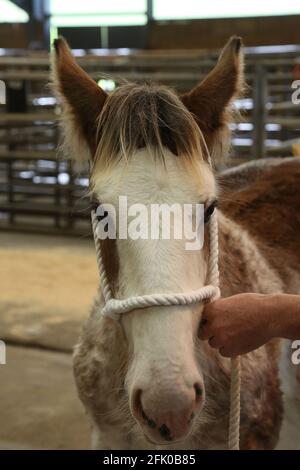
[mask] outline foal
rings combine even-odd
[[[204,204],[206,223],[214,211],[219,192],[211,162],[226,154],[229,142],[229,124],[233,114],[232,102],[243,89],[243,57],[241,40],[234,36],[224,48],[216,66],[198,86],[180,97],[168,88],[156,85],[125,84],[108,96],[76,63],[64,39],[56,39],[53,60],[54,87],[62,102],[62,122],[65,133],[65,146],[77,162],[91,164],[91,195],[96,204],[108,203],[117,208],[119,196],[126,195],[129,205],[141,203],[150,209],[150,204]],[[99,291],[74,354],[74,371],[80,398],[84,404],[93,426],[93,447],[102,449],[175,448],[193,449],[225,448],[228,426],[230,362],[197,338],[203,305],[156,307],[133,311],[123,316],[121,324],[99,315],[104,301]],[[132,296],[156,293],[189,292],[207,284],[208,236],[206,227],[203,250],[185,251],[186,239],[156,240],[107,239],[101,242],[105,268],[114,297],[122,299]],[[241,440],[241,448],[273,448],[278,440],[283,408],[278,376],[279,341],[274,341],[243,358]],[[283,282],[246,229],[219,210],[221,287],[224,296],[243,291],[271,292],[283,290]]]

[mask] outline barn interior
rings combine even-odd
[[[180,92],[189,91],[214,67],[221,49],[232,34],[242,37],[245,48],[245,74],[247,85],[244,96],[234,103],[243,116],[232,128],[232,142],[229,159],[221,167],[233,168],[256,159],[300,158],[300,64],[300,3],[290,0],[283,2],[241,2],[226,0],[222,2],[158,0],[111,0],[107,2],[59,0],[0,0],[0,309],[0,339],[5,346],[5,355],[0,362],[0,449],[89,449],[89,428],[83,407],[77,397],[72,372],[72,349],[76,342],[98,284],[98,275],[90,222],[89,176],[87,171],[78,172],[72,163],[61,155],[59,118],[60,106],[49,85],[50,53],[54,39],[61,35],[67,40],[78,62],[99,85],[109,93],[126,80],[137,82],[160,82]]]

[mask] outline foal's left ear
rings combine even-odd
[[[54,41],[54,50],[52,54],[52,80],[54,92],[57,94],[62,104],[62,124],[64,131],[66,144],[71,155],[77,162],[82,163],[86,160],[93,158],[96,148],[96,121],[104,105],[107,95],[96,83],[76,62],[65,40],[60,37]]]
[[[215,67],[200,84],[181,97],[184,104],[194,116],[200,128],[203,133],[210,152],[214,155],[220,146],[224,145],[226,139],[222,131],[228,131],[228,127],[231,117],[232,101],[242,93],[244,86],[244,76],[243,72],[244,66],[242,44],[241,38],[233,36],[228,42],[224,48]]]

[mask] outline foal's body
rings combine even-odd
[[[227,192],[219,212],[221,295],[227,296],[242,292],[270,293],[275,292],[300,292],[300,248],[298,237],[300,230],[300,219],[297,213],[300,206],[300,162],[285,164],[264,170],[257,181],[237,191],[232,186],[232,192]],[[79,344],[76,348],[74,358],[75,375],[81,398],[92,420],[93,426],[93,447],[100,449],[146,449],[157,448],[145,440],[137,424],[131,416],[125,391],[123,385],[127,368],[127,348],[121,328],[111,320],[102,318],[99,314],[101,300],[97,298]],[[285,382],[281,388],[279,377],[279,356],[288,354],[288,349],[283,349],[280,340],[275,340],[242,358],[241,433],[241,447],[245,449],[273,449],[278,441],[283,414],[282,388],[287,389],[287,380],[294,378],[296,370],[291,370],[288,379],[285,368]],[[228,425],[230,370],[230,362],[208,346],[202,344],[199,359],[204,370],[206,393],[206,404],[190,435],[186,440],[167,448],[199,449],[226,448]],[[293,434],[294,441],[290,441],[290,448],[295,448],[300,443],[300,432],[298,428],[298,435]],[[289,425],[285,422],[284,431],[289,434]],[[289,396],[287,406],[294,396]],[[289,394],[296,393],[295,387]],[[299,410],[294,408],[293,414]]]

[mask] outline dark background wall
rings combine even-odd
[[[2,23],[0,26],[0,48],[23,48],[28,46],[27,29],[27,25],[21,24],[14,24]]]
[[[38,22],[34,22],[30,31],[28,25],[23,23],[19,24],[0,23],[0,48],[28,48],[30,43],[32,43],[32,39],[33,37],[37,40],[43,41],[43,29],[42,24]]]
[[[134,32],[132,27],[111,27],[112,33],[111,47],[129,47],[155,49],[210,49],[220,48],[233,33],[243,37],[246,46],[284,44],[300,44],[300,16],[295,16],[223,19],[156,22],[150,22],[147,27],[136,27]],[[40,23],[34,21],[29,32],[29,24],[0,24],[0,48],[27,48],[29,43],[43,41],[44,30]],[[75,48],[79,46],[74,44],[70,43]],[[100,38],[98,48],[101,47]],[[98,47],[95,45],[90,47]]]
[[[196,20],[178,22],[154,23],[150,25],[149,38],[149,47],[154,49],[207,48],[220,48],[233,33],[242,36],[247,46],[283,44],[300,44],[300,16],[296,16],[247,18]]]

